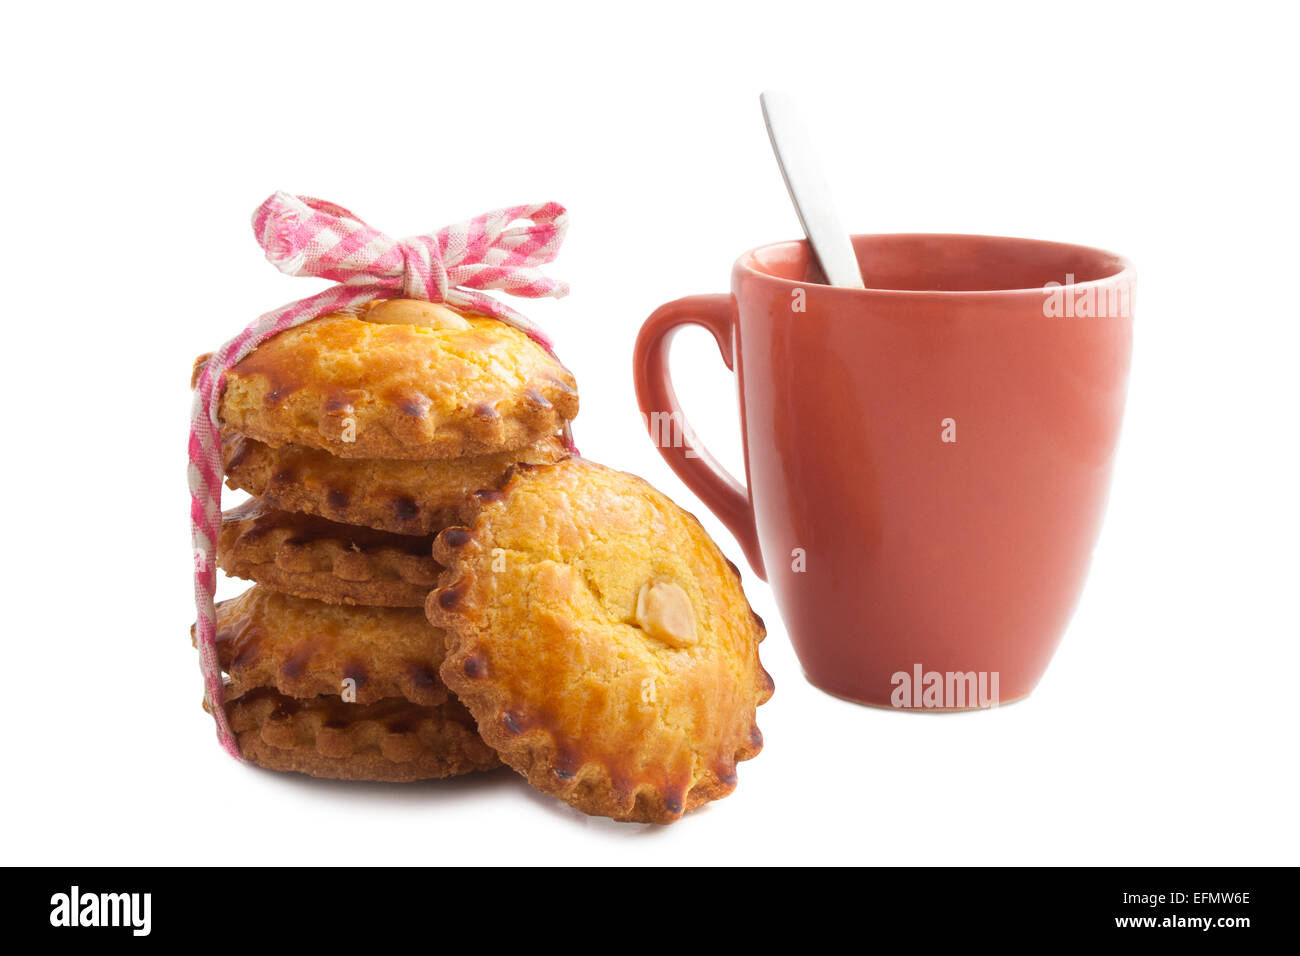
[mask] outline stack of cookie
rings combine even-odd
[[[554,357],[510,326],[426,302],[386,299],[355,315],[327,315],[271,338],[228,373],[220,408],[227,483],[255,497],[224,516],[217,561],[227,573],[257,582],[251,590],[218,606],[217,651],[227,678],[227,712],[243,757],[263,767],[345,779],[408,781],[509,765],[536,787],[589,814],[665,823],[736,788],[736,762],[755,756],[763,745],[754,715],[773,690],[757,652],[766,630],[745,599],[738,572],[694,518],[639,478],[567,454],[561,432],[578,411],[576,382]]]
[[[243,757],[264,767],[345,779],[404,781],[447,776],[500,765],[496,753],[479,738],[472,715],[448,692],[438,673],[446,652],[445,634],[427,622],[422,607],[440,572],[432,556],[433,534],[470,516],[476,491],[497,487],[515,463],[553,463],[567,457],[560,432],[579,410],[575,379],[556,359],[518,330],[485,316],[462,315],[435,303],[398,299],[375,302],[358,314],[331,314],[285,332],[263,344],[228,373],[220,410],[227,484],[255,497],[224,516],[217,562],[226,573],[257,582],[240,597],[218,604],[217,651],[227,679],[226,708]]]

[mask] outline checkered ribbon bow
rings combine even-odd
[[[224,689],[215,643],[216,547],[220,525],[223,468],[218,413],[225,373],[270,337],[324,314],[353,309],[375,299],[402,297],[444,302],[463,311],[489,315],[518,328],[553,355],[551,343],[531,322],[483,290],[497,290],[521,297],[563,297],[568,285],[544,276],[537,267],[555,260],[567,228],[567,212],[557,203],[506,207],[426,235],[396,240],[374,229],[341,207],[320,200],[276,192],[253,215],[254,234],[271,262],[285,274],[333,279],[338,285],[265,314],[213,353],[202,368],[195,385],[188,453],[195,597],[197,613],[195,632],[205,686],[205,698],[214,718],[220,743],[232,756],[240,756],[224,710]]]

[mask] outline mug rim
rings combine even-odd
[[[962,298],[997,297],[1012,295],[1043,295],[1045,286],[974,290],[894,289],[868,287],[864,289],[839,287],[820,282],[789,279],[764,271],[756,266],[756,258],[761,252],[783,246],[810,246],[807,237],[766,243],[753,247],[741,254],[734,264],[733,271],[737,275],[744,273],[763,281],[772,282],[791,289],[811,287],[820,291],[853,295]],[[1111,257],[1119,266],[1119,270],[1107,276],[1070,284],[1070,289],[1085,289],[1091,286],[1102,286],[1122,281],[1133,282],[1136,277],[1135,267],[1128,258],[1104,249],[1072,243],[1022,237],[959,233],[853,233],[850,240],[885,238],[919,240],[930,239],[969,240],[973,239],[1052,246],[1065,250],[1077,250],[1081,253]]]

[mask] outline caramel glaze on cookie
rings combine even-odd
[[[334,521],[408,535],[431,535],[452,524],[465,521],[471,507],[470,496],[479,489],[497,487],[515,462],[549,463],[561,460],[568,454],[560,437],[553,435],[520,449],[488,455],[424,461],[342,459],[324,451],[293,445],[276,447],[231,432],[224,436],[222,452],[229,487],[246,491],[280,509],[311,514]]]
[[[218,565],[230,575],[252,580],[283,593],[332,603],[392,607],[423,607],[425,598],[435,583],[439,569],[431,557],[432,537],[399,535],[335,522],[305,514],[278,510],[255,498],[223,514],[218,547]]]
[[[268,770],[294,772],[333,779],[402,782],[445,777],[500,767],[496,754],[477,736],[472,716],[453,698],[435,706],[420,706],[403,699],[384,699],[368,704],[346,703],[334,696],[297,700],[263,687],[226,703],[226,709],[243,758]]]
[[[238,597],[217,604],[216,647],[221,668],[230,678],[226,697],[235,699],[256,688],[270,688],[288,697],[302,698],[341,694],[349,679],[358,705],[396,697],[424,706],[440,705],[449,696],[437,673],[446,651],[444,633],[430,625],[419,608],[382,608],[335,605],[281,594],[257,585]]]
[[[227,372],[219,416],[224,427],[275,446],[291,444],[325,450],[339,457],[421,460],[493,453],[523,447],[554,434],[579,411],[576,384],[571,373],[524,333],[492,318],[451,314],[456,323],[425,318],[426,325],[367,320],[365,315],[334,313],[281,332],[257,348]]]
[[[729,794],[737,786],[736,762],[756,756],[762,745],[754,710],[771,696],[773,683],[759,662],[758,645],[766,632],[744,596],[738,573],[696,520],[640,478],[573,457],[553,466],[520,466],[500,490],[484,494],[473,526],[445,529],[435,541],[434,559],[447,568],[425,606],[431,622],[447,630],[448,652],[440,670],[443,680],[474,714],[482,737],[534,786],[588,813],[629,821],[672,822],[694,807]]]

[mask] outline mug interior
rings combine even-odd
[[[852,240],[866,287],[872,290],[933,292],[977,292],[1042,289],[1046,283],[1082,283],[1114,277],[1127,269],[1127,261],[1115,254],[1083,246],[1030,239],[968,235],[922,234],[853,235]],[[806,240],[777,243],[756,249],[742,257],[739,264],[760,274],[797,283],[826,284],[824,275],[811,254]]]

